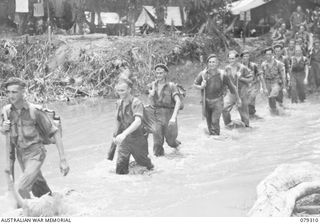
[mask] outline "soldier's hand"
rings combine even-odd
[[[175,118],[171,118],[169,121],[169,125],[174,125],[176,123],[176,119]]]
[[[69,173],[70,169],[70,168],[66,160],[67,159],[63,159],[61,160],[60,161],[60,171],[63,175],[64,176],[65,176]]]
[[[156,95],[155,94],[156,88],[156,81],[154,81],[153,83],[152,81],[150,92],[149,90],[149,95],[152,96]]]
[[[287,90],[285,86],[283,89],[283,94],[286,95],[287,95]]]
[[[8,119],[7,121],[4,121],[2,126],[2,130],[5,132],[9,132],[10,130],[11,123]]]
[[[266,89],[262,89],[262,93],[266,96],[268,96],[268,90]]]
[[[123,133],[120,134],[116,136],[114,141],[117,145],[121,144],[126,137],[127,136]]]
[[[242,102],[241,99],[238,99],[236,104],[237,104],[238,107],[241,107]]]
[[[304,79],[304,85],[308,85],[308,80],[306,79]]]
[[[206,80],[203,80],[201,84],[201,89],[204,89],[205,88],[207,84]]]

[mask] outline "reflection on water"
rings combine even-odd
[[[287,103],[288,107],[285,111],[285,115],[278,117],[270,116],[265,103],[259,103],[258,114],[265,119],[253,121],[251,129],[228,130],[222,127],[222,138],[217,140],[209,137],[204,133],[205,123],[201,118],[198,92],[191,92],[179,117],[179,139],[183,144],[179,152],[166,147],[166,156],[158,159],[152,155],[152,141],[149,148],[150,156],[156,167],[154,171],[140,175],[131,175],[119,176],[115,174],[115,161],[111,162],[106,160],[106,150],[110,143],[114,121],[114,100],[93,100],[80,105],[67,106],[60,104],[52,105],[61,114],[63,121],[63,137],[68,158],[71,168],[70,176],[62,177],[59,173],[59,163],[58,154],[54,146],[48,147],[48,155],[43,168],[43,172],[53,190],[63,193],[73,189],[69,196],[65,197],[65,215],[72,216],[221,216],[245,216],[255,200],[255,186],[279,164],[306,161],[317,162],[320,156],[320,129],[319,96],[313,96],[306,104],[292,105]],[[0,181],[0,195],[1,201],[5,201],[6,184],[2,175]],[[0,206],[0,216],[8,213],[8,205],[5,203]],[[0,153],[3,162],[0,163],[0,170],[4,170],[4,149]],[[4,144],[4,137],[0,138],[1,149]],[[233,112],[233,117],[238,118],[238,114]]]

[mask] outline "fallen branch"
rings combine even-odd
[[[296,201],[306,196],[320,192],[320,167],[309,163],[302,163],[298,164],[285,164],[280,166],[270,175],[259,184],[257,188],[257,200],[252,208],[249,212],[249,216],[260,216],[264,217],[273,216],[277,216],[286,217],[291,216],[295,208]]]

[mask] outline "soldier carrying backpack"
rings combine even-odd
[[[24,198],[30,198],[30,190],[35,197],[40,197],[45,194],[50,194],[52,193],[40,170],[45,159],[46,155],[46,150],[44,147],[45,144],[50,144],[55,143],[59,152],[60,160],[60,170],[63,175],[67,175],[69,171],[69,167],[65,157],[64,148],[61,137],[61,127],[55,123],[45,110],[39,106],[31,104],[25,100],[24,96],[26,84],[22,79],[12,77],[5,83],[4,87],[6,88],[9,104],[3,107],[0,122],[0,131],[6,135],[7,162],[6,167],[6,172],[9,172],[13,177],[14,173],[13,166],[16,154],[20,166],[22,170],[22,176],[17,180],[16,184],[19,194]]]
[[[168,145],[173,148],[178,148],[181,142],[177,140],[178,133],[178,129],[177,120],[179,110],[183,109],[182,99],[185,95],[185,90],[180,86],[172,82],[167,81],[169,71],[166,65],[162,64],[158,64],[154,67],[156,80],[151,84],[151,88],[149,92],[149,97],[151,105],[145,108],[145,117],[144,121],[146,128],[149,132],[153,134],[154,143],[153,150],[155,156],[164,156],[164,150],[163,145],[165,139]]]
[[[238,94],[237,90],[235,86],[227,75],[223,71],[219,69],[219,62],[218,57],[214,54],[208,55],[207,64],[207,68],[199,73],[194,82],[194,87],[202,91],[202,114],[206,119],[209,135],[215,136],[220,135],[220,119],[224,106],[224,102],[223,100],[225,87],[229,89],[231,93],[235,94],[236,100],[238,104],[242,104]]]

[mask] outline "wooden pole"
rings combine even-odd
[[[244,22],[243,37],[243,48],[245,48],[246,38],[245,37],[246,33],[245,35],[246,31],[246,12],[244,12]]]
[[[49,4],[49,0],[47,0],[47,16],[48,30],[48,41],[50,47],[51,44],[51,31],[50,16],[50,11]]]

